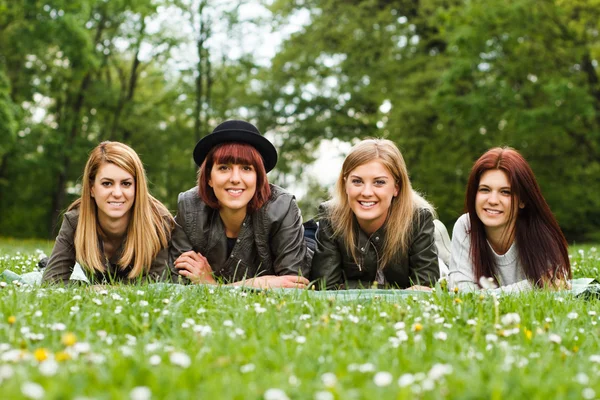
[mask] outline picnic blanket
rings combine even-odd
[[[361,300],[374,300],[378,299],[387,300],[394,300],[411,296],[421,296],[431,294],[431,291],[390,289],[350,289],[346,290],[320,291],[308,290],[304,291],[310,298],[319,298],[332,299],[344,301]],[[600,298],[600,283],[593,278],[578,278],[570,281],[571,285],[571,289],[554,292],[558,294],[571,294],[579,298],[589,299],[594,298]],[[41,284],[42,273],[38,271],[28,273],[20,275],[10,270],[4,270],[0,275],[0,282],[25,284],[33,286]],[[259,292],[264,291],[281,294],[294,292],[297,293],[300,291],[293,289],[259,289],[247,287],[235,287],[221,286],[221,289],[232,290],[242,290]],[[156,283],[149,286],[162,286],[166,285],[179,287],[182,291],[190,286],[162,283]],[[81,276],[74,274],[71,279],[80,280],[85,279],[85,276],[81,270]],[[500,292],[499,294],[506,295]]]

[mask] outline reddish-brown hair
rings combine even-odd
[[[271,191],[265,169],[263,160],[260,154],[253,146],[243,143],[224,143],[212,148],[199,170],[198,177],[198,182],[199,194],[202,200],[210,207],[216,209],[220,208],[218,200],[212,187],[208,184],[213,165],[218,164],[231,164],[252,165],[256,171],[257,177],[256,191],[253,197],[247,205],[247,211],[250,213],[255,211],[262,207],[271,195]]]
[[[481,177],[487,170],[499,170],[505,173],[511,187],[512,204],[524,204],[523,208],[515,207],[508,218],[515,218],[514,231],[505,233],[514,237],[518,248],[520,261],[523,266],[525,275],[531,282],[539,287],[559,279],[563,280],[571,278],[571,269],[568,254],[568,244],[556,220],[542,194],[532,169],[520,153],[509,147],[497,147],[489,150],[478,159],[472,168],[467,185],[465,207],[470,219],[471,260],[474,266],[474,275],[478,283],[481,276],[496,278],[497,271],[491,249],[486,240],[485,227],[477,215],[475,203]]]

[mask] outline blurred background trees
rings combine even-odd
[[[81,175],[89,151],[101,140],[120,140],[136,148],[146,166],[153,193],[175,211],[177,194],[195,184],[195,168],[190,154],[196,140],[226,118],[250,119],[278,145],[281,160],[269,179],[283,186],[306,189],[300,203],[305,216],[313,216],[331,183],[304,174],[305,167],[319,155],[317,150],[322,140],[337,139],[350,142],[369,136],[387,137],[397,143],[405,156],[414,186],[435,204],[441,219],[450,227],[462,212],[467,175],[474,160],[491,146],[510,145],[521,151],[533,167],[546,197],[570,241],[600,240],[600,199],[595,193],[600,172],[600,81],[598,76],[600,0],[476,0],[468,1],[296,0],[55,0],[49,1],[0,0],[0,236],[53,237],[61,213],[78,194]],[[278,39],[274,42],[258,40],[261,32]]]

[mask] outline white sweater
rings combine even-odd
[[[474,268],[470,254],[470,240],[469,233],[470,227],[469,214],[464,214],[459,218],[454,226],[451,245],[451,254],[449,270],[449,278],[450,288],[458,287],[459,291],[471,291],[479,289],[474,274]],[[526,278],[523,268],[518,257],[519,253],[515,241],[504,255],[500,255],[496,254],[488,242],[494,258],[497,268],[497,274],[496,278],[501,287],[497,290],[503,292],[517,292],[531,289],[532,285]]]

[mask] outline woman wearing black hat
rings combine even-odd
[[[219,282],[266,288],[286,287],[305,288],[308,283],[312,254],[304,240],[301,214],[293,196],[282,189],[268,183],[266,174],[276,166],[277,153],[271,142],[262,136],[256,127],[245,121],[231,120],[218,125],[213,132],[199,141],[194,150],[194,159],[199,168],[197,186],[179,195],[175,229],[170,250],[170,261],[176,272],[193,283],[213,284]]]

